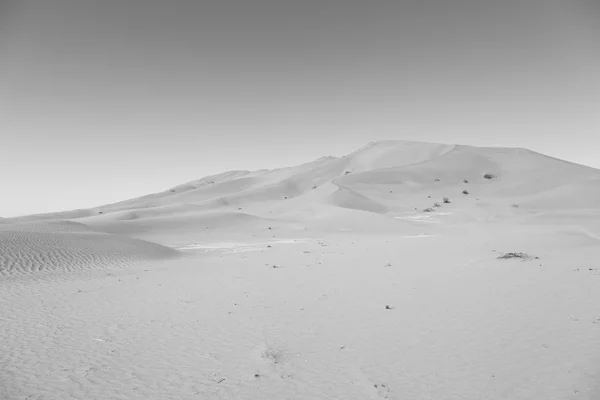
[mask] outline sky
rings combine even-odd
[[[600,3],[596,0],[293,0],[160,0],[0,0],[0,213],[2,217],[91,207],[152,193],[211,174],[238,169],[276,168],[303,163],[324,156],[342,156],[374,140],[397,139],[488,146],[523,147],[600,169]]]

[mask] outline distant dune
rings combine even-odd
[[[544,211],[587,208],[595,206],[600,198],[600,170],[556,159],[526,149],[514,148],[483,148],[479,147],[389,140],[371,143],[345,157],[323,157],[310,163],[283,169],[251,171],[232,171],[207,177],[176,186],[165,191],[91,209],[26,216],[8,219],[2,222],[14,222],[52,220],[76,220],[102,215],[104,227],[110,225],[109,221],[122,225],[122,221],[172,217],[217,211],[235,212],[247,208],[257,217],[273,216],[273,208],[284,214],[314,204],[330,204],[340,207],[382,214],[392,214],[427,207],[427,196],[436,199],[446,195],[460,201],[466,214],[473,204],[460,193],[468,188],[471,198],[476,197],[500,207],[518,203],[527,210],[535,211],[538,207]],[[484,174],[492,174],[494,179],[485,179]]]

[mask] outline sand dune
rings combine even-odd
[[[28,274],[35,274],[43,272],[64,273],[72,272],[83,269],[93,269],[120,266],[143,260],[153,260],[176,257],[178,253],[172,249],[152,243],[126,237],[94,232],[83,224],[66,221],[51,223],[31,223],[3,225],[0,228],[0,275],[6,276]]]
[[[0,399],[42,398],[47,399],[378,399],[590,399],[600,399],[598,362],[600,323],[600,272],[595,260],[600,259],[600,171],[523,149],[478,147],[402,141],[373,142],[343,157],[325,157],[294,167],[254,171],[231,171],[184,183],[160,192],[91,209],[0,219],[0,376]]]
[[[266,217],[273,207],[285,212],[281,202],[288,199],[291,209],[298,208],[298,202],[289,201],[300,196],[300,203],[334,204],[341,207],[384,214],[427,208],[429,196],[436,201],[445,196],[463,200],[462,190],[468,190],[471,197],[478,197],[484,202],[508,205],[517,203],[529,209],[565,209],[582,207],[593,208],[597,203],[599,171],[588,167],[566,162],[524,149],[498,148],[480,148],[469,146],[397,141],[384,141],[372,143],[344,157],[324,157],[313,162],[290,168],[254,171],[233,171],[207,177],[171,188],[166,191],[88,210],[19,217],[14,221],[53,220],[74,220],[100,215],[114,214],[108,221],[128,220],[171,216],[218,210],[236,211],[241,208],[248,209],[257,216]],[[494,179],[485,179],[484,174],[493,174]],[[462,202],[465,207],[472,207],[472,203]],[[319,190],[323,185],[330,189]]]

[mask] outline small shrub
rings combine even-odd
[[[464,179],[463,182],[465,183],[469,183],[469,180],[468,179]]]
[[[441,180],[438,178],[437,178],[433,181],[438,182]]]
[[[485,173],[483,177],[486,179],[490,180],[496,178],[496,175],[489,173]]]
[[[444,197],[443,199],[443,203],[447,204],[451,203],[450,199],[448,197]]]
[[[462,194],[466,195],[470,194],[469,193],[466,189],[462,191]]]
[[[428,207],[430,208],[426,208],[421,211],[425,212],[433,212],[434,210],[435,209]]]
[[[345,171],[344,174],[346,175],[351,173],[351,171]]]
[[[519,208],[519,204],[512,204],[511,207],[515,208]]]
[[[497,257],[499,259],[505,260],[508,259],[520,259],[524,261],[534,259],[539,259],[539,257],[533,257],[525,253],[519,252],[509,252]]]
[[[433,207],[441,207],[441,204],[439,202],[435,202],[433,205]]]

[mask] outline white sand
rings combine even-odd
[[[2,220],[0,233],[0,399],[467,399],[600,399],[600,171],[560,161],[522,149],[496,149],[387,141],[371,144],[344,158],[327,157],[301,166],[270,171],[237,171],[209,177],[141,198],[87,210]],[[525,252],[533,257],[528,260],[496,258],[508,252]],[[446,196],[452,201],[428,213],[420,211]],[[487,172],[498,175],[494,180],[483,179]]]

